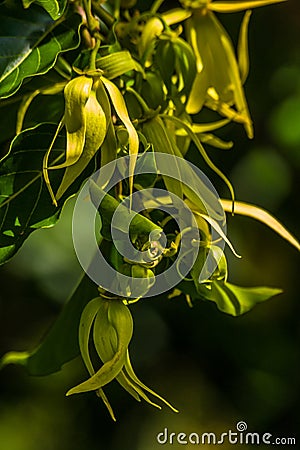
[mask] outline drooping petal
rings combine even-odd
[[[247,78],[249,71],[249,62],[248,39],[248,28],[250,19],[252,12],[250,10],[245,13],[241,26],[238,43],[238,63],[242,84],[244,84]]]
[[[104,364],[96,373],[87,380],[81,383],[68,391],[66,395],[68,396],[71,395],[84,392],[95,391],[104,386],[113,380],[118,375],[122,368],[124,364],[124,353],[126,349],[123,348],[116,352],[112,359]]]
[[[173,121],[177,128],[182,129],[186,132],[189,137],[199,151],[205,162],[221,179],[225,182],[229,189],[232,197],[233,203],[235,198],[234,194],[234,190],[232,185],[228,179],[219,168],[216,167],[207,154],[197,135],[195,133],[191,125],[173,116],[167,115],[161,115],[165,120]],[[183,188],[184,192],[187,188]]]
[[[101,298],[97,297],[90,301],[85,307],[82,313],[79,326],[79,345],[82,358],[87,369],[90,375],[93,375],[95,372],[90,358],[89,349],[89,340],[92,327],[93,323],[98,312],[100,307],[101,302]]]
[[[209,4],[208,8],[212,11],[223,13],[230,13],[237,12],[258,7],[265,6],[286,1],[288,0],[247,0],[243,1],[233,0],[229,1],[215,1]]]
[[[123,123],[127,130],[129,135],[129,153],[131,157],[129,165],[129,181],[130,191],[132,194],[133,188],[133,178],[135,166],[136,164],[139,146],[139,140],[137,132],[129,117],[126,105],[123,97],[121,93],[115,84],[106,78],[102,77],[103,83],[108,92],[111,99],[116,112],[120,119]]]
[[[128,351],[126,355],[125,368],[126,373],[127,372],[128,376],[132,382],[141,388],[141,389],[146,391],[157,398],[164,403],[172,410],[175,412],[179,411],[175,408],[168,402],[162,397],[147,386],[139,380],[139,379],[136,375],[132,367]],[[154,404],[156,407],[160,408],[159,405]],[[149,402],[153,405],[153,402]],[[145,400],[148,401],[150,400]]]
[[[65,104],[64,123],[66,128],[67,136],[66,162],[55,167],[57,168],[63,168],[75,163],[79,158],[82,153],[84,147],[86,130],[86,111],[85,107],[91,92],[93,82],[92,78],[85,76],[80,76],[71,80],[66,86],[64,92]]]
[[[102,107],[98,101],[95,92],[92,90],[85,107],[86,123],[86,131],[83,151],[82,152],[78,160],[74,163],[66,168],[63,178],[56,194],[56,200],[59,200],[71,185],[84,170],[95,155],[102,144],[106,135],[107,125],[106,117]],[[50,170],[56,167],[49,167]]]
[[[251,217],[255,219],[260,221],[272,229],[282,237],[286,240],[298,250],[300,251],[300,244],[296,238],[275,218],[271,214],[265,210],[261,208],[254,205],[237,201],[239,202],[235,202],[235,213]],[[221,199],[221,203],[225,211],[229,212],[231,207],[231,203],[229,200]]]
[[[193,114],[199,112],[202,107],[203,103],[210,108],[210,103],[206,101],[211,96],[216,105],[214,109],[220,111],[219,104],[225,104],[229,107],[234,106],[241,122],[243,123],[249,138],[253,137],[252,123],[241,81],[239,69],[232,42],[226,31],[213,12],[207,10],[205,15],[201,9],[195,9],[192,16],[186,20],[185,24],[186,28],[187,39],[194,51],[197,64],[197,73],[187,105],[187,112]],[[235,120],[234,113],[231,119]]]

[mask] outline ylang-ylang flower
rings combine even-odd
[[[90,376],[87,380],[74,387],[67,392],[67,395],[91,391],[95,391],[105,404],[111,416],[115,421],[115,417],[111,406],[104,392],[103,388],[115,378],[122,387],[138,401],[142,399],[154,406],[160,409],[160,406],[152,401],[147,395],[150,394],[169,406],[174,412],[178,411],[160,396],[140,381],[135,373],[130,360],[128,348],[133,332],[133,320],[128,306],[124,303],[122,299],[103,294],[88,303],[82,313],[79,329],[79,342],[81,354]],[[91,360],[89,348],[89,340],[93,330],[93,342],[98,355],[103,363],[99,370],[95,371],[94,366]]]

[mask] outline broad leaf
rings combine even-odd
[[[157,174],[158,170],[156,164],[155,155],[153,151],[146,151],[138,156],[136,167],[136,171],[141,173],[134,176],[134,186],[138,189],[146,189],[154,186],[158,176]]]
[[[93,161],[85,171],[68,190],[63,197],[58,208],[53,205],[42,175],[43,157],[51,142],[56,129],[54,124],[43,124],[35,128],[26,130],[16,137],[12,143],[9,154],[0,161],[0,264],[5,262],[16,253],[31,232],[40,227],[49,227],[54,225],[58,219],[64,201],[78,190],[84,178],[91,174],[94,168]],[[65,143],[65,135],[60,133],[53,147],[52,155],[55,160],[62,159],[64,155]],[[51,182],[54,188],[58,188],[63,174],[61,170],[51,172]]]
[[[58,19],[63,13],[65,9],[67,4],[67,0],[23,0],[23,4],[24,8],[28,8],[31,4],[35,3],[40,6],[43,7],[54,20]]]
[[[227,282],[214,280],[212,283],[204,284],[198,286],[198,292],[204,299],[212,301],[216,304],[219,310],[233,316],[239,316],[251,310],[255,305],[264,301],[275,295],[279,294],[283,291],[277,288],[263,287],[241,287]]]
[[[97,295],[96,285],[84,274],[82,279],[71,297],[64,307],[59,317],[42,342],[37,348],[30,352],[8,352],[0,361],[0,367],[11,363],[24,365],[31,375],[47,375],[60,370],[62,365],[76,357],[80,353],[78,341],[78,331],[81,314],[84,307],[88,301]]]
[[[0,125],[0,142],[11,141],[17,133],[25,129],[31,128],[41,123],[57,123],[61,120],[64,110],[64,105],[63,88],[66,83],[57,73],[53,68],[47,74],[32,78],[29,84],[24,82],[17,95],[0,100],[0,114],[1,118]]]
[[[18,90],[25,78],[35,75],[46,73],[55,64],[57,57],[60,53],[78,47],[80,38],[78,31],[81,21],[80,15],[74,15],[62,22],[53,22],[47,13],[37,7],[33,7],[28,11],[12,8],[5,4],[0,7],[0,21],[1,25],[0,40],[0,97],[8,97]]]

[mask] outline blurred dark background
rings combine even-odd
[[[258,306],[251,312],[240,318],[229,317],[216,310],[213,304],[199,302],[191,309],[182,298],[147,299],[131,306],[135,322],[135,333],[131,348],[132,359],[139,377],[165,397],[181,411],[177,415],[165,409],[158,411],[145,404],[138,404],[115,383],[108,386],[107,392],[118,419],[116,424],[112,422],[100,400],[91,394],[66,398],[64,393],[87,375],[79,358],[65,366],[61,372],[44,378],[29,377],[22,367],[8,367],[0,373],[0,448],[4,450],[90,450],[95,449],[118,450],[149,450],[162,447],[156,442],[156,435],[166,427],[172,432],[226,432],[242,420],[247,423],[249,431],[272,434],[278,437],[295,437],[300,428],[299,411],[299,336],[299,256],[296,250],[263,225],[251,219],[236,216],[228,218],[228,235],[243,258],[237,261],[229,252],[230,281],[244,286],[265,285],[283,287],[284,293]],[[252,142],[247,139],[241,126],[230,125],[219,134],[224,138],[236,142],[232,150],[208,149],[210,156],[233,181],[238,199],[252,202],[269,210],[299,238],[300,95],[300,6],[298,0],[290,0],[285,3],[254,10],[250,25],[250,73],[245,88],[255,128],[255,137]],[[12,349],[25,350],[35,346],[57,316],[80,272],[72,247],[71,236],[72,201],[67,204],[61,221],[54,229],[36,231],[13,260],[1,268],[0,313],[0,354]],[[219,16],[236,43],[243,13]],[[227,189],[207,171],[221,195],[228,197]],[[179,450],[181,444],[164,445]],[[227,444],[222,444],[224,449],[232,447]],[[246,444],[236,447],[249,448]]]

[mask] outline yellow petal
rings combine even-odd
[[[213,122],[201,123],[192,123],[190,126],[192,130],[195,134],[202,133],[211,132],[209,131],[214,131],[230,123],[230,119],[224,119],[217,121]],[[181,136],[187,136],[187,132],[182,128],[176,130],[176,135]]]
[[[245,14],[241,26],[238,43],[238,63],[240,74],[242,84],[244,84],[247,78],[249,71],[249,64],[248,41],[248,27],[252,11],[248,10]]]
[[[275,218],[269,213],[263,209],[254,205],[242,202],[235,202],[235,206],[234,209],[236,214],[244,215],[255,219],[260,221],[272,229],[282,237],[292,244],[296,249],[300,251],[300,245],[296,238]],[[230,200],[221,199],[221,203],[223,207],[226,212],[231,212],[232,204]]]
[[[286,1],[288,0],[263,0],[241,1],[237,1],[233,0],[231,1],[216,1],[209,4],[208,8],[212,11],[224,13],[229,13],[236,12],[257,7],[265,6]]]
[[[85,141],[86,129],[86,109],[85,107],[88,101],[91,91],[93,82],[92,78],[84,76],[80,76],[73,79],[66,85],[64,92],[65,104],[64,123],[66,128],[67,138],[66,159],[65,163],[55,166],[56,169],[67,167],[75,163],[80,157],[83,151]]]
[[[107,362],[93,375],[87,380],[83,382],[69,390],[66,394],[67,396],[79,393],[87,392],[97,390],[101,388],[113,380],[118,375],[122,368],[124,364],[125,359],[125,349],[120,349],[114,356],[111,360]]]
[[[162,16],[167,25],[172,25],[183,22],[185,20],[191,16],[192,12],[188,10],[180,8],[177,8],[170,10],[162,14]]]
[[[99,310],[101,299],[98,297],[90,301],[85,307],[81,315],[79,329],[79,334],[78,338],[81,355],[85,365],[90,375],[93,375],[95,372],[91,360],[89,352],[89,340],[92,326],[95,318]]]
[[[187,105],[187,112],[193,114],[199,112],[203,104],[209,107],[212,102],[214,109],[219,111],[221,103],[229,107],[234,106],[245,128],[249,138],[253,138],[253,133],[252,124],[246,100],[241,81],[239,69],[232,42],[228,34],[213,12],[209,11],[204,15],[196,9],[191,18],[186,20],[186,31],[187,39],[191,46],[195,54],[198,72],[194,81],[189,99]]]
[[[230,191],[232,198],[233,203],[235,198],[233,186],[223,172],[217,167],[215,165],[211,160],[207,154],[197,135],[194,132],[191,125],[179,119],[174,116],[166,115],[160,115],[165,119],[169,119],[167,120],[173,121],[176,126],[177,127],[184,130],[193,142],[203,158],[206,164],[225,182],[227,186]]]
[[[115,84],[102,76],[103,83],[108,92],[116,112],[120,119],[123,123],[127,130],[129,135],[129,153],[131,157],[129,164],[129,180],[130,194],[133,190],[133,177],[138,154],[139,144],[139,140],[138,135],[135,128],[132,123],[129,117],[126,105],[123,97],[121,93]]]
[[[85,107],[86,121],[86,130],[83,150],[78,160],[74,163],[66,168],[63,178],[56,194],[56,200],[60,199],[71,185],[79,176],[87,166],[103,143],[106,133],[107,126],[106,117],[104,112],[96,97],[96,93],[92,90]],[[49,167],[48,169],[57,168],[57,166],[53,167]]]
[[[162,397],[147,386],[143,383],[139,379],[135,373],[131,364],[130,357],[129,358],[129,353],[127,350],[125,365],[125,371],[127,374],[132,383],[136,386],[136,389],[141,396],[148,402],[154,406],[158,407],[160,410],[160,406],[154,403],[144,394],[142,396],[142,390],[144,390],[148,392],[157,398],[164,403],[172,410],[177,413],[179,411],[175,408],[168,402]]]

